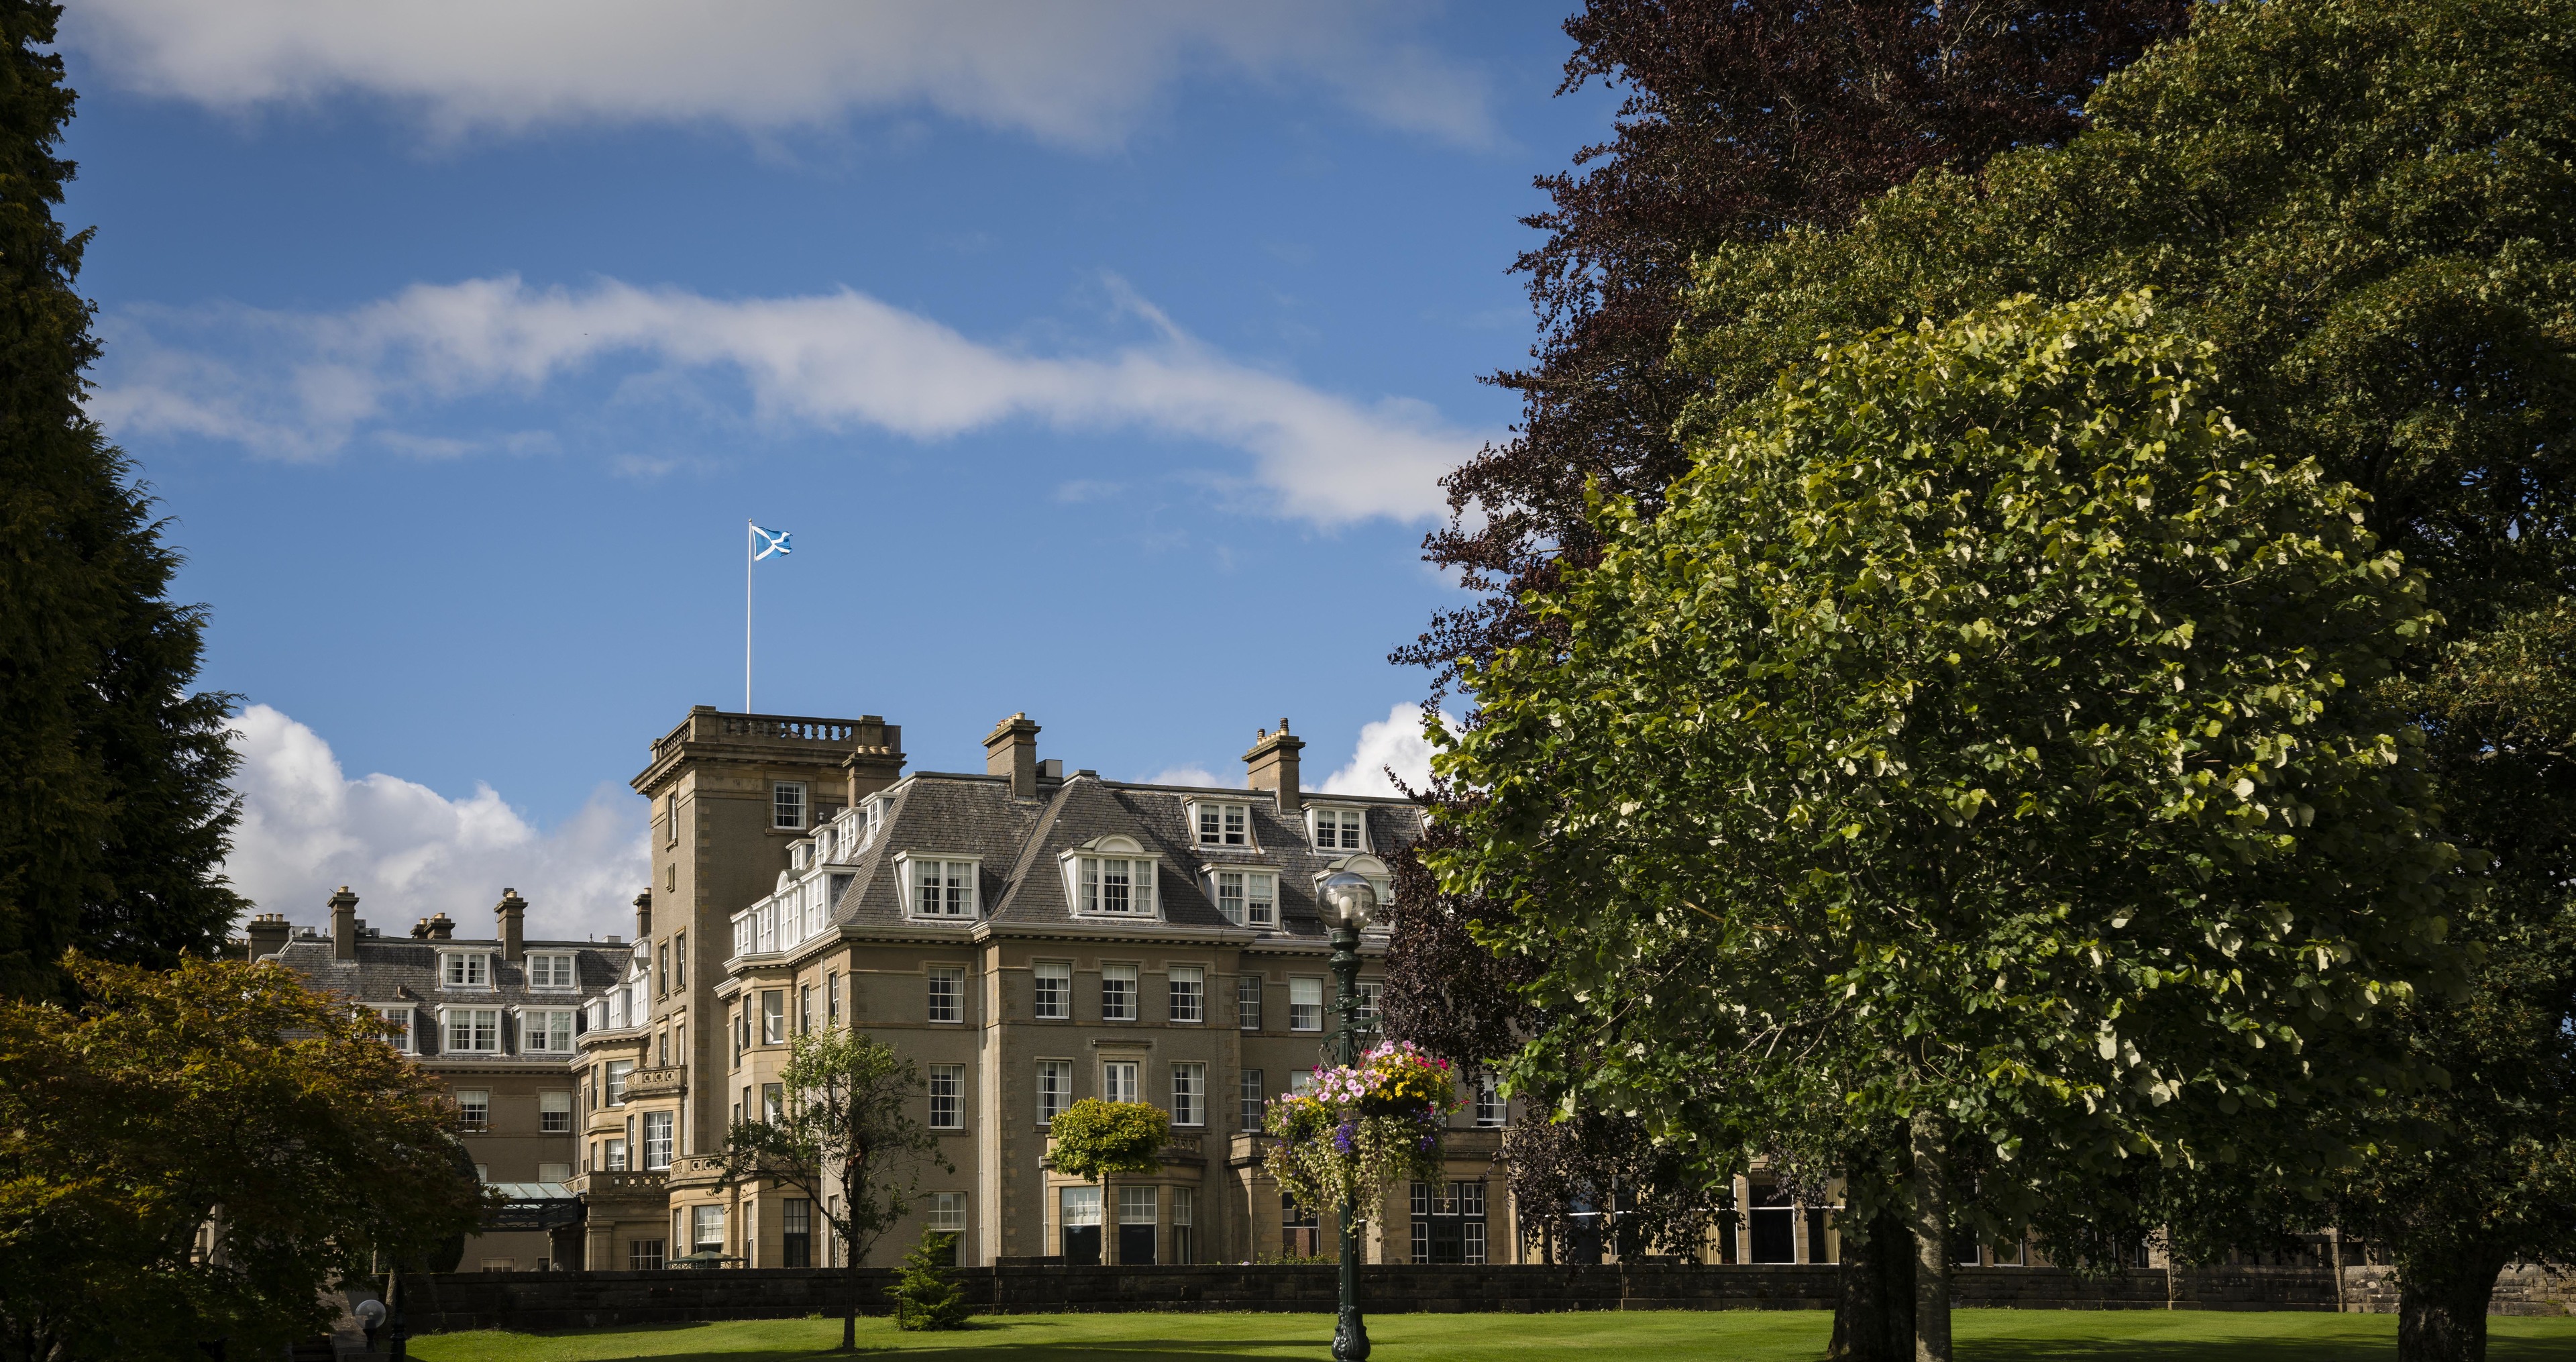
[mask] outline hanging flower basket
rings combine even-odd
[[[1353,1066],[1316,1069],[1309,1089],[1272,1100],[1263,1128],[1278,1140],[1267,1163],[1282,1190],[1304,1208],[1327,1214],[1348,1198],[1364,1217],[1396,1186],[1414,1181],[1439,1181],[1442,1175],[1442,1140],[1448,1116],[1461,1107],[1451,1066],[1406,1044],[1387,1043],[1370,1050]]]

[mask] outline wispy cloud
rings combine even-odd
[[[241,309],[137,310],[117,317],[111,360],[89,410],[123,437],[187,434],[235,442],[261,455],[290,459],[325,458],[360,440],[451,456],[462,451],[453,440],[427,441],[397,423],[445,404],[490,396],[536,397],[553,385],[626,365],[633,383],[695,372],[736,378],[746,387],[752,419],[825,431],[870,427],[926,442],[1019,420],[1078,430],[1134,429],[1211,443],[1250,457],[1241,477],[1280,513],[1328,525],[1375,517],[1436,516],[1444,505],[1434,480],[1475,450],[1483,436],[1448,425],[1428,403],[1395,396],[1362,402],[1218,355],[1136,299],[1162,335],[1155,343],[1084,355],[1034,355],[974,341],[935,321],[851,290],[781,298],[720,299],[677,288],[644,288],[609,279],[586,289],[530,288],[514,276],[416,287],[342,314]],[[508,441],[541,448],[545,433],[520,431]]]
[[[1471,147],[1497,138],[1483,74],[1428,50],[1408,35],[1425,6],[1342,0],[1211,4],[1194,0],[870,0],[771,0],[739,6],[680,0],[443,0],[436,4],[353,4],[337,0],[83,0],[65,14],[63,38],[122,86],[229,111],[301,105],[354,93],[394,102],[443,139],[578,123],[711,122],[757,132],[830,124],[855,114],[920,110],[1092,151],[1117,146],[1166,99],[1169,88],[1191,77],[1316,86],[1359,115],[1401,130]]]
[[[529,935],[559,939],[631,931],[633,897],[650,875],[643,802],[617,786],[603,785],[582,810],[556,828],[541,831],[486,785],[464,799],[450,799],[425,786],[382,773],[349,780],[325,739],[269,705],[253,705],[231,723],[243,759],[234,781],[244,809],[224,871],[259,910],[283,912],[298,925],[319,925],[326,920],[325,900],[343,883],[361,896],[361,916],[392,935],[420,917],[445,911],[467,935],[491,934],[490,912],[505,888],[515,888],[530,901]]]

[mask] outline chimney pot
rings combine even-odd
[[[253,961],[274,954],[291,939],[292,931],[282,913],[261,913],[253,915],[246,929],[247,953]]]
[[[1275,734],[1262,729],[1262,738],[1243,756],[1247,766],[1248,786],[1253,789],[1273,791],[1281,814],[1295,814],[1302,808],[1299,774],[1299,753],[1305,743],[1290,734],[1285,718]]]
[[[355,911],[360,899],[345,884],[328,900],[335,961],[353,961],[357,959],[358,924]]]
[[[653,894],[649,887],[637,895],[633,902],[636,912],[636,922],[637,940],[642,941],[650,939],[652,932],[652,910]]]
[[[431,940],[443,941],[452,939],[454,924],[442,911],[431,916],[425,923],[427,937]]]
[[[504,960],[514,964],[524,962],[524,920],[527,903],[514,889],[505,887],[503,895],[496,905],[496,913]]]
[[[984,740],[989,775],[1010,777],[1014,797],[1026,798],[1035,796],[1038,776],[1035,741],[1041,727],[1020,712],[1000,722]]]

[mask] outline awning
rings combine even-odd
[[[581,1222],[585,1216],[580,1198],[563,1184],[543,1182],[492,1182],[484,1185],[503,1199],[500,1205],[487,1209],[480,1225],[481,1231],[547,1231]]]

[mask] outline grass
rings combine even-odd
[[[2394,1316],[2288,1312],[1960,1310],[1954,1316],[1960,1362],[2356,1362],[2395,1356]],[[1831,1317],[1819,1311],[1647,1312],[1547,1315],[1385,1315],[1370,1320],[1374,1362],[1456,1362],[1495,1358],[1555,1362],[1642,1357],[1740,1362],[1814,1362],[1827,1340]],[[884,1318],[860,1320],[861,1349],[983,1362],[1096,1362],[1108,1358],[1160,1358],[1183,1362],[1316,1362],[1326,1356],[1333,1320],[1324,1314],[1193,1313],[1017,1315],[978,1318],[968,1331],[903,1334]],[[812,1318],[641,1327],[531,1335],[486,1330],[413,1339],[410,1355],[424,1362],[776,1362],[838,1356],[839,1320]],[[2576,1318],[2497,1317],[2489,1322],[2491,1362],[2576,1362]]]

